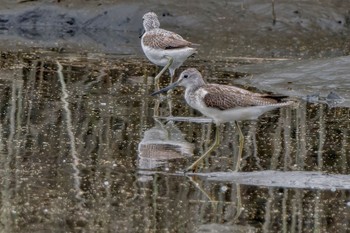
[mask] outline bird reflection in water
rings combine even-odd
[[[152,169],[157,168],[163,166],[167,166],[169,160],[184,159],[182,158],[193,156],[193,152],[194,146],[190,143],[185,140],[183,135],[181,131],[176,127],[173,121],[170,121],[165,124],[159,120],[155,118],[155,126],[148,130],[144,132],[144,136],[139,144],[138,149],[138,167],[141,169]]]

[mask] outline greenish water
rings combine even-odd
[[[169,123],[165,120],[156,121],[153,117],[154,98],[149,95],[154,89],[151,78],[156,72],[155,67],[145,60],[132,57],[105,56],[93,54],[61,54],[45,51],[25,54],[2,53],[0,60],[0,166],[1,203],[0,228],[2,232],[216,232],[293,232],[346,232],[350,221],[349,191],[345,189],[330,189],[296,188],[244,185],[233,182],[214,181],[198,176],[187,177],[178,172],[188,165],[211,145],[214,136],[212,123],[204,122],[177,122]],[[349,174],[349,109],[344,107],[330,107],[322,103],[308,103],[301,101],[297,108],[287,107],[264,114],[257,122],[240,122],[245,138],[242,166],[244,172],[269,170],[290,171],[320,171],[331,174]],[[204,164],[200,172],[233,171],[238,151],[238,134],[233,123],[226,123],[221,130],[222,144]],[[226,72],[222,67],[236,67],[235,62],[215,62],[192,60],[185,64],[190,67],[195,62],[209,82],[234,84],[236,78],[245,79],[245,73]],[[202,115],[187,107],[179,90],[173,97],[174,116],[197,117]],[[166,101],[161,104],[161,116],[168,116]],[[172,160],[154,161],[161,156],[175,156]],[[62,77],[57,73],[62,64]],[[159,146],[160,142],[167,144]]]

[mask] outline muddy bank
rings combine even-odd
[[[228,67],[222,69],[227,72],[238,71],[252,74],[248,78],[236,80],[236,83],[243,85],[253,86],[260,89],[277,93],[283,93],[292,96],[297,96],[311,102],[325,103],[330,107],[350,107],[350,97],[349,90],[350,86],[349,79],[349,68],[350,56],[341,57],[296,61],[289,60],[279,61],[272,61],[259,64],[253,64],[240,66],[232,68]]]
[[[323,174],[320,172],[296,171],[276,171],[268,170],[266,171],[262,171],[243,173],[229,173],[221,172],[209,174],[199,174],[199,176],[205,177],[209,180],[216,181],[230,181],[250,185],[255,185],[271,187],[286,187],[297,188],[324,189],[332,190],[334,191],[338,189],[349,189],[350,185],[348,175],[339,175],[331,174],[333,175]]]
[[[0,58],[0,134],[0,181],[2,193],[2,214],[0,232],[203,232],[211,230],[229,230],[277,232],[313,232],[346,232],[349,212],[349,127],[349,109],[344,107],[330,108],[323,103],[313,104],[302,102],[297,109],[286,107],[267,113],[256,121],[248,121],[239,123],[245,136],[240,175],[230,172],[236,163],[239,150],[238,131],[234,124],[225,124],[220,129],[221,145],[200,167],[205,176],[201,179],[194,177],[180,176],[177,172],[188,166],[212,144],[214,138],[213,125],[185,103],[182,93],[175,91],[173,97],[173,117],[169,119],[166,101],[161,106],[161,114],[175,124],[167,124],[165,119],[154,119],[155,99],[149,95],[154,91],[153,78],[157,73],[155,66],[142,57],[116,57],[112,54],[98,53],[79,54],[78,51],[96,51],[87,47],[71,48],[75,53],[59,53],[42,49],[31,52],[2,52]],[[304,62],[306,67],[289,60],[290,64],[266,64],[267,59],[254,59],[266,63],[260,68],[237,67],[235,63],[227,61],[189,59],[184,66],[193,66],[201,69],[209,82],[232,85],[245,71],[255,75],[270,71],[274,79],[294,71],[293,76],[309,75],[317,70],[326,74],[342,70],[336,77],[343,76],[346,72],[347,59],[329,58],[308,63]],[[163,150],[171,156],[188,155],[184,158],[158,163],[159,153],[155,159],[148,152]],[[287,226],[289,216],[295,219]],[[165,74],[161,81],[169,82]],[[294,81],[299,87],[301,78]],[[62,39],[68,45],[71,41]],[[199,58],[208,50],[204,49]],[[227,173],[212,173],[218,171]]]
[[[201,44],[200,58],[216,58],[240,56],[265,57],[299,57],[303,58],[318,57],[332,57],[350,54],[348,41],[350,30],[350,2],[333,0],[307,1],[298,2],[280,1],[276,2],[251,0],[252,1],[181,1],[175,3],[171,1],[150,1],[146,2],[132,1],[61,1],[54,3],[50,1],[24,1],[20,2],[4,1],[0,13],[0,32],[1,50],[11,50],[26,49],[34,47],[46,48],[77,52],[97,52],[130,55],[140,55],[141,51],[138,36],[142,29],[141,17],[147,11],[151,10],[156,12],[160,17],[162,27],[179,33],[190,40]]]

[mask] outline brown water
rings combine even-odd
[[[0,147],[1,221],[0,228],[2,232],[346,232],[350,221],[350,192],[343,188],[317,189],[310,185],[303,188],[295,188],[248,185],[224,181],[214,181],[201,176],[184,176],[180,171],[208,148],[213,140],[212,124],[197,122],[171,122],[153,119],[154,98],[149,95],[154,89],[151,77],[155,75],[155,67],[143,59],[129,57],[103,56],[96,54],[58,54],[54,52],[38,51],[34,53],[2,53],[0,61]],[[330,108],[325,104],[300,102],[298,108],[287,107],[265,114],[256,122],[240,122],[245,138],[241,172],[270,170],[291,171],[320,171],[332,174],[349,174],[349,109],[338,107]],[[199,171],[207,173],[217,171],[233,171],[238,151],[238,133],[233,123],[226,123],[221,130],[222,143]],[[244,78],[244,73],[222,72],[220,67],[235,67],[236,63],[193,60],[186,64],[190,67],[194,61],[201,70],[209,82],[232,84],[236,78]],[[197,117],[202,115],[188,108],[180,94],[174,96],[174,116]],[[178,159],[158,161],[138,157],[139,153],[145,157],[174,156]],[[164,101],[161,106],[161,114],[167,115],[167,105]],[[58,74],[62,64],[62,76]],[[160,142],[167,144],[159,146]]]

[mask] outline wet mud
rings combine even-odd
[[[0,12],[0,179],[1,192],[0,213],[0,232],[316,232],[347,232],[350,212],[349,171],[350,134],[349,89],[349,3],[345,1],[189,1],[185,2],[133,1],[14,1],[4,0]],[[183,170],[211,146],[214,136],[214,127],[211,121],[185,104],[182,89],[175,90],[172,97],[173,110],[170,116],[167,99],[161,99],[159,116],[154,118],[154,107],[157,99],[149,95],[155,90],[153,77],[160,71],[143,56],[138,36],[142,29],[141,16],[150,9],[160,15],[161,27],[178,32],[186,38],[201,45],[197,55],[187,60],[177,73],[186,68],[195,67],[200,70],[207,82],[235,85],[254,91],[289,95],[299,104],[266,113],[256,121],[243,121],[239,123],[244,135],[243,154],[240,172],[232,172],[237,162],[239,135],[234,123],[223,124],[220,129],[221,145],[201,164],[197,174],[184,174]],[[161,86],[167,85],[170,79],[166,71],[161,80]]]

